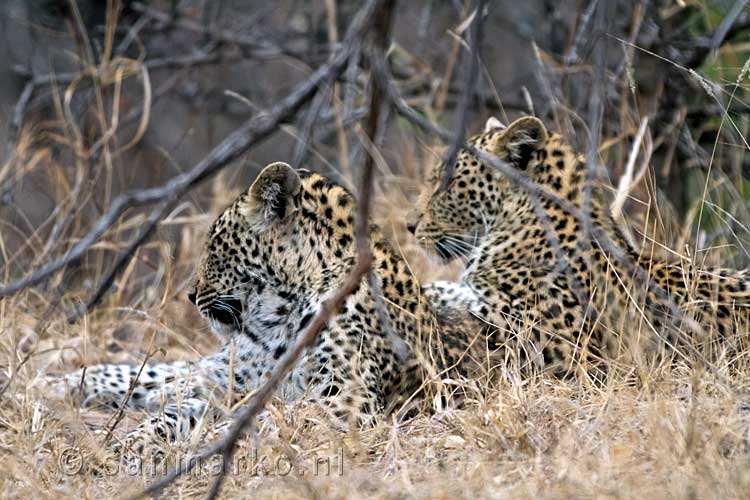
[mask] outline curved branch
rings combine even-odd
[[[239,412],[226,435],[187,462],[183,461],[162,478],[131,498],[140,498],[156,494],[183,475],[188,473],[204,459],[219,454],[224,459],[222,471],[211,486],[207,497],[213,499],[218,495],[222,482],[238,440],[245,429],[251,426],[256,416],[264,409],[265,405],[308,347],[314,343],[318,335],[332,317],[336,315],[351,294],[359,288],[363,278],[369,270],[372,260],[369,242],[369,193],[372,189],[372,176],[367,174],[367,170],[372,168],[372,162],[366,162],[360,187],[356,226],[357,252],[357,262],[337,292],[330,298],[324,302],[320,310],[294,344],[274,368],[266,382],[255,393],[247,405]],[[370,21],[383,0],[370,0],[355,19],[347,35],[345,46],[355,46],[355,50],[359,50],[357,41],[372,24],[382,28],[382,17],[389,17],[394,0],[385,0],[386,5],[381,8],[376,20]],[[378,99],[382,99],[382,89],[376,93],[377,83],[373,89],[373,105],[379,105]],[[368,132],[373,138],[377,130],[377,115],[373,126],[368,128]]]
[[[465,85],[459,99],[457,119],[457,125],[455,136],[445,157],[445,166],[443,178],[439,189],[443,190],[447,189],[449,181],[452,177],[455,164],[456,156],[461,148],[465,137],[469,115],[469,108],[476,84],[480,65],[480,51],[482,39],[486,0],[476,0],[473,14],[474,18],[469,29],[469,44],[467,58],[465,65],[467,69]]]
[[[326,64],[319,68],[267,113],[258,115],[249,120],[231,134],[198,163],[184,173],[174,177],[161,186],[122,193],[115,198],[107,211],[79,241],[60,258],[44,265],[26,277],[0,287],[0,297],[11,295],[42,282],[67,265],[77,262],[91,246],[95,244],[128,208],[143,206],[163,201],[174,202],[199,183],[220,170],[246,152],[253,146],[273,133],[281,123],[286,121],[311,99],[320,84],[340,74],[352,53],[357,49],[358,41],[364,33],[367,27],[361,15],[352,25],[352,31],[338,53]],[[362,12],[370,11],[366,7]]]
[[[494,155],[485,152],[468,143],[464,143],[463,147],[473,154],[481,161],[500,172],[515,185],[524,190],[532,197],[546,200],[558,206],[580,222],[584,221],[585,215],[578,207],[566,199],[561,198]],[[427,119],[407,104],[391,81],[387,66],[382,58],[371,61],[375,69],[373,77],[382,80],[386,97],[397,112],[426,132],[436,135],[446,142],[454,140],[454,134]],[[666,292],[655,284],[646,270],[636,264],[627,267],[633,273],[632,277],[638,285],[653,293],[667,305],[668,312],[681,321],[693,332],[702,333],[702,327],[686,315]],[[628,266],[630,257],[627,250],[611,239],[604,229],[597,224],[591,226],[591,237],[603,250]],[[697,351],[690,343],[686,341],[686,347],[696,358],[703,367],[717,377],[722,377],[702,354]],[[683,339],[688,335],[679,329],[676,334]],[[664,338],[649,322],[649,326],[657,336]],[[675,346],[671,346],[679,356],[686,357]],[[549,243],[554,247],[556,242],[552,238]]]

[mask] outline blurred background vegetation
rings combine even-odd
[[[121,194],[161,186],[194,167],[248,120],[258,119],[330,58],[364,1],[341,0],[0,0],[0,319],[0,446],[6,458],[0,477],[1,497],[119,496],[138,481],[131,475],[109,478],[96,474],[59,478],[58,451],[75,444],[92,456],[102,450],[88,425],[111,416],[47,408],[29,393],[44,375],[102,362],[141,364],[144,360],[195,359],[213,349],[215,340],[186,295],[208,225],[269,161],[283,161],[330,175],[354,187],[366,155],[373,154],[377,170],[374,214],[422,281],[454,276],[457,270],[428,263],[403,224],[422,183],[425,168],[441,160],[445,145],[384,106],[374,149],[363,133],[371,82],[367,58],[359,58],[273,134],[159,212],[157,203],[128,206],[79,259],[65,259]],[[749,119],[750,3],[746,0],[486,0],[479,78],[468,98],[468,132],[477,133],[490,115],[506,122],[531,112],[586,152],[596,146],[598,174],[614,188],[629,175],[634,186],[624,208],[635,238],[654,237],[677,253],[728,266],[750,266],[750,159],[746,153]],[[387,423],[348,446],[347,476],[330,478],[229,478],[238,497],[263,484],[262,496],[297,497],[414,496],[475,497],[474,491],[508,491],[507,498],[746,498],[749,489],[747,375],[737,374],[738,391],[696,371],[678,368],[634,386],[629,382],[599,388],[539,379],[506,381],[495,395],[468,409],[423,416],[407,425]],[[446,128],[456,131],[468,78],[466,40],[476,4],[474,0],[399,0],[388,61],[397,87],[411,106]],[[263,440],[277,453],[302,448],[301,458],[316,457],[322,442],[341,443],[323,424],[301,433],[310,422],[305,412],[280,405]],[[29,287],[4,295],[3,288],[60,259],[66,264]],[[181,492],[205,493],[205,481],[189,479]],[[143,233],[155,212],[158,217],[154,232]]]
[[[156,186],[191,167],[245,120],[263,113],[329,57],[361,3],[353,0],[107,0],[6,0],[0,7],[0,38],[5,56],[0,67],[0,271],[4,283],[17,279],[54,257],[63,256],[119,192]],[[487,3],[480,76],[469,105],[469,131],[474,134],[491,114],[506,123],[521,114],[534,113],[585,151],[593,136],[599,147],[601,172],[615,187],[628,164],[639,127],[648,125],[633,157],[639,182],[626,208],[637,221],[644,214],[657,220],[654,234],[679,250],[697,236],[701,247],[719,247],[718,258],[724,263],[743,267],[750,263],[747,204],[750,193],[750,159],[746,156],[748,126],[747,60],[750,55],[750,10],[745,0],[495,0]],[[176,262],[179,276],[188,276],[202,230],[217,210],[239,192],[265,163],[279,160],[326,173],[352,186],[364,154],[360,123],[367,113],[367,68],[365,59],[274,135],[179,201],[148,245],[140,250],[127,277],[147,281],[162,272],[164,258]],[[466,82],[464,39],[474,3],[457,0],[399,1],[389,58],[399,88],[411,105],[446,127],[455,127],[459,98]],[[388,208],[408,209],[418,189],[423,167],[438,160],[440,143],[389,113],[379,141],[378,193],[388,198]],[[91,251],[46,286],[64,286],[66,300],[82,301],[118,253],[135,235],[147,212],[132,207]],[[598,100],[604,105],[600,134],[589,129]],[[117,290],[124,290],[123,279],[114,283]]]

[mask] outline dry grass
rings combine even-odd
[[[486,395],[468,390],[469,402],[462,408],[443,408],[404,422],[382,421],[369,430],[343,435],[329,429],[312,408],[274,403],[256,436],[243,440],[223,491],[226,497],[318,498],[467,497],[528,498],[745,498],[750,484],[750,410],[738,395],[747,374],[734,374],[732,390],[708,375],[680,366],[652,366],[637,385],[625,378],[610,380],[605,387],[505,373],[503,384]],[[0,301],[0,343],[5,377],[12,377],[0,403],[1,437],[5,457],[0,490],[6,498],[69,497],[96,498],[134,492],[163,470],[147,462],[140,471],[117,466],[102,444],[101,429],[106,427],[112,412],[76,409],[72,402],[53,402],[35,387],[43,374],[101,362],[141,363],[148,353],[163,347],[156,359],[193,359],[210,351],[214,343],[184,293],[210,215],[198,215],[189,210],[164,222],[164,226],[179,226],[179,236],[170,243],[164,232],[139,254],[137,269],[126,273],[99,309],[74,325],[65,322],[64,305],[84,291],[86,282],[57,297],[48,290],[32,290]],[[426,262],[402,226],[408,200],[399,190],[386,190],[377,197],[380,224],[392,233],[415,270],[425,280],[455,274]],[[200,472],[179,481],[168,493],[168,498],[202,496],[217,469],[215,463],[205,463]],[[234,194],[221,176],[213,181],[216,197],[212,215]],[[167,463],[174,463],[199,443],[167,450]],[[133,412],[118,426],[118,436],[137,423],[139,415]],[[67,476],[66,467],[76,470],[81,459],[83,469]]]
[[[601,388],[577,380],[561,381],[506,372],[500,385],[486,394],[464,385],[468,398],[461,408],[439,408],[403,422],[383,420],[366,430],[346,435],[330,430],[314,409],[303,404],[289,407],[275,400],[256,435],[243,440],[223,490],[224,497],[303,498],[688,498],[748,498],[750,489],[750,369],[745,362],[739,370],[721,381],[714,375],[678,364],[641,367],[636,376],[612,378]],[[205,210],[191,197],[171,213],[95,311],[72,324],[66,320],[73,306],[86,298],[145,215],[131,210],[79,264],[46,284],[0,300],[0,386],[0,447],[3,453],[0,494],[4,498],[102,498],[133,493],[159,475],[162,469],[147,463],[140,471],[117,466],[101,441],[113,412],[78,408],[70,401],[52,401],[38,383],[45,374],[103,362],[140,364],[152,352],[157,360],[195,359],[216,347],[215,341],[185,295],[206,228],[214,216],[240,191],[234,175],[224,172],[208,183],[210,209]],[[81,145],[61,119],[21,130],[11,162],[0,167],[0,181],[34,171],[40,180],[39,192],[58,210],[38,226],[0,213],[0,252],[3,264],[1,281],[7,282],[70,247],[117,190],[124,175],[112,166],[108,142],[96,166],[87,163],[74,153]],[[420,143],[407,134],[401,151],[399,177],[381,169],[381,188],[374,202],[377,218],[423,281],[456,276],[457,267],[443,268],[426,261],[404,228],[404,217],[419,186]],[[647,188],[640,195],[659,224],[643,232],[668,237],[681,251],[691,235],[666,211],[653,208],[657,195]],[[215,463],[206,463],[201,471],[179,481],[165,495],[169,498],[202,497],[217,470]],[[173,463],[201,445],[197,441],[167,449],[166,463]],[[138,423],[141,415],[130,411],[116,429],[118,437]],[[629,136],[602,142],[605,157],[608,148],[629,150]],[[741,199],[733,198],[728,211],[747,221]],[[726,178],[716,176],[709,187],[728,191]],[[632,135],[639,127],[635,121],[619,125]],[[668,139],[670,131],[654,136],[656,144]],[[732,257],[737,249],[724,249],[720,255]],[[50,142],[65,150],[52,154]]]

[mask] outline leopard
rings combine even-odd
[[[424,293],[436,309],[464,310],[495,328],[494,341],[512,352],[518,367],[564,378],[578,373],[600,381],[617,365],[628,369],[654,359],[705,360],[729,359],[746,347],[750,321],[750,287],[747,271],[721,267],[701,269],[691,258],[670,259],[654,252],[655,243],[638,245],[625,226],[611,212],[612,187],[562,135],[549,132],[540,118],[524,115],[507,126],[491,117],[482,132],[469,138],[453,161],[435,162],[428,171],[407,226],[425,253],[443,262],[464,261],[460,277],[453,281],[439,281],[424,285]]]
[[[346,188],[322,175],[278,161],[263,168],[250,187],[218,216],[209,231],[188,297],[223,344],[217,352],[194,362],[180,361],[148,364],[143,367],[124,364],[98,364],[62,376],[63,392],[82,406],[102,406],[144,411],[147,418],[126,436],[118,449],[131,449],[140,454],[153,439],[169,443],[183,441],[207,423],[219,419],[231,422],[232,408],[247,400],[265,381],[352,272],[357,260],[357,200]],[[433,312],[407,262],[393,247],[376,224],[367,222],[372,260],[369,273],[327,323],[276,392],[283,402],[311,404],[324,411],[335,429],[367,425],[380,415],[393,413],[420,394],[435,380],[457,371],[467,376],[479,376],[488,370],[481,327],[471,318]]]

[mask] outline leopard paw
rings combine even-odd
[[[159,462],[165,457],[167,443],[172,441],[169,438],[171,432],[168,425],[162,420],[156,417],[153,417],[140,425],[126,435],[123,439],[113,441],[111,448],[114,453],[123,461],[127,463],[140,463],[146,461]]]

